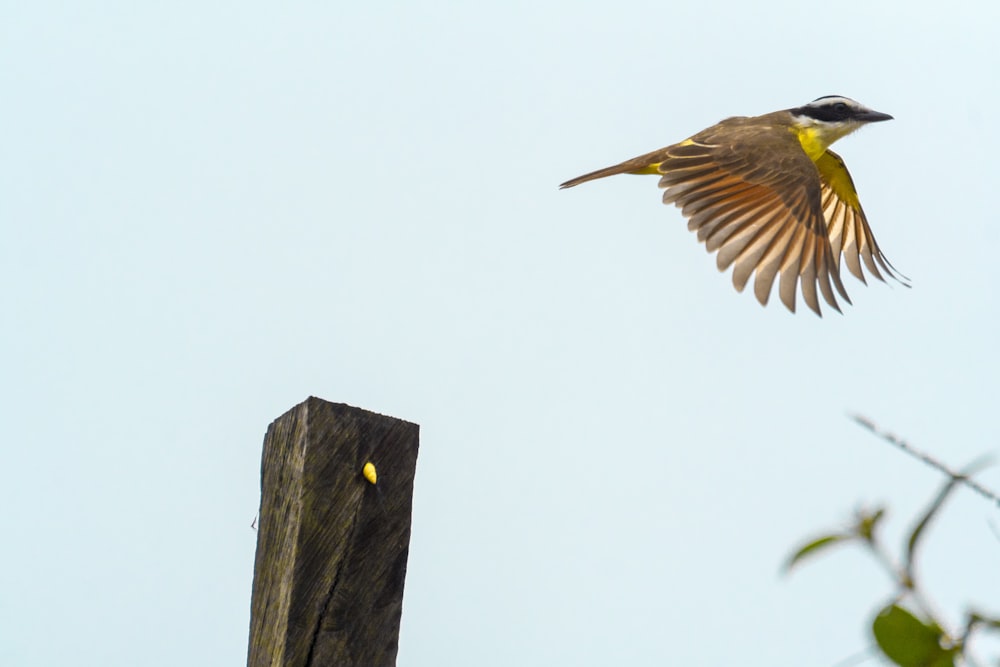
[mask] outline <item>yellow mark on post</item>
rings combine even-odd
[[[366,480],[370,482],[373,485],[375,485],[377,481],[377,474],[376,469],[373,463],[369,461],[365,463],[362,473]]]

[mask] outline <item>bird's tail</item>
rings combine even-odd
[[[636,174],[659,174],[657,169],[662,158],[662,151],[657,151],[627,161],[579,176],[562,183],[559,187],[563,189],[575,186],[585,182],[623,173]]]

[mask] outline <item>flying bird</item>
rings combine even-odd
[[[866,124],[893,119],[890,115],[875,111],[845,96],[826,96],[802,106],[753,117],[730,117],[681,142],[565,182],[559,187],[568,188],[592,180],[622,173],[659,175],[664,203],[677,205],[709,252],[716,252],[719,271],[733,267],[732,281],[741,293],[753,273],[755,297],[765,306],[777,276],[781,301],[793,313],[796,305],[796,286],[800,284],[803,300],[818,315],[822,315],[816,287],[828,305],[840,312],[834,290],[848,303],[852,303],[839,277],[841,255],[851,273],[865,284],[862,262],[872,276],[884,282],[883,273],[908,287],[907,278],[898,272],[884,256],[874,237],[843,159],[828,146]]]

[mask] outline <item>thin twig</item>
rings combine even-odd
[[[944,474],[973,490],[1000,507],[1000,496],[969,478],[967,474],[953,471],[944,464],[928,455],[914,448],[901,438],[890,432],[882,429],[873,421],[859,414],[853,414],[849,416],[856,422],[876,435],[897,447],[906,453],[920,460]]]
[[[878,655],[877,650],[877,646],[873,644],[864,651],[845,658],[830,666],[833,667],[851,667],[873,659]]]

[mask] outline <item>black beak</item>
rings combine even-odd
[[[856,116],[856,119],[865,122],[877,122],[890,120],[894,119],[891,115],[871,110],[866,110]]]

